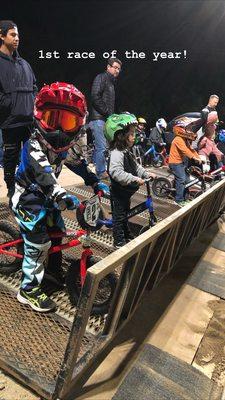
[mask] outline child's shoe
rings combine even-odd
[[[125,238],[127,243],[134,239],[135,237],[130,231],[129,233],[125,235]]]
[[[17,295],[17,300],[21,303],[30,305],[32,309],[36,311],[43,312],[55,311],[56,307],[56,305],[54,301],[53,301],[43,292],[42,291],[39,286],[35,287],[28,291],[21,288],[20,289]]]
[[[124,240],[122,241],[114,241],[114,248],[117,249],[121,248],[122,246],[126,245],[126,241]]]
[[[191,200],[187,200],[189,199],[179,202],[177,202],[175,203],[181,207],[184,207],[185,206],[191,202]]]

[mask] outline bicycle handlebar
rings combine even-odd
[[[154,179],[152,176],[148,178],[146,178],[144,179],[145,183],[148,183],[153,181]]]

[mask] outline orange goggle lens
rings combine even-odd
[[[43,111],[41,121],[42,121],[44,126],[47,128],[52,130],[60,128],[65,132],[73,132],[77,130],[79,126],[79,116],[67,110],[52,109],[48,109],[48,110]]]

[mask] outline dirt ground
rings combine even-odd
[[[219,299],[216,301],[209,302],[210,308],[214,311],[213,315],[206,330],[201,343],[196,354],[194,362],[199,369],[210,378],[214,381],[220,386],[225,386],[225,300]]]
[[[1,371],[0,372],[0,400],[41,400],[39,396],[37,396],[26,389],[19,384],[13,379],[6,375]]]

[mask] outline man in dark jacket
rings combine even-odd
[[[115,58],[108,58],[107,70],[103,73],[97,75],[93,82],[91,92],[92,106],[92,110],[90,126],[94,137],[95,146],[94,159],[96,166],[96,172],[97,176],[101,179],[107,177],[106,166],[105,154],[106,148],[106,140],[104,136],[104,129],[106,118],[115,112],[115,105],[116,101],[115,96],[115,85],[116,79],[120,72],[122,63],[119,59]]]
[[[11,198],[14,192],[15,183],[14,179],[16,167],[18,163],[21,146],[30,136],[30,131],[33,119],[33,110],[35,94],[37,90],[35,76],[29,64],[19,56],[17,50],[19,43],[19,36],[16,24],[12,21],[5,20],[0,22],[0,127],[2,130],[4,149],[4,177],[8,190],[8,197]]]

